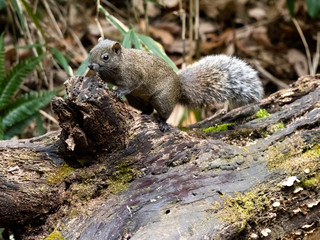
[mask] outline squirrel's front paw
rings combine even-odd
[[[122,96],[123,96],[122,92],[121,92],[117,90],[113,90],[113,92],[114,96],[121,100],[122,101],[123,101]]]

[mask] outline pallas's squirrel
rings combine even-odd
[[[259,101],[263,96],[263,90],[262,85],[255,70],[243,61],[235,57],[224,55],[213,55],[205,57],[184,69],[176,73],[164,60],[150,52],[134,49],[127,49],[122,47],[120,43],[106,39],[99,42],[90,52],[89,64],[89,68],[97,72],[102,80],[117,86],[115,93],[118,97],[125,96],[130,105],[142,111],[143,114],[151,114],[155,108],[159,116],[158,120],[160,129],[165,132],[169,127],[166,122],[177,103],[194,108],[202,108],[219,103],[225,103],[227,100],[232,108]]]

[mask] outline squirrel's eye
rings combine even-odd
[[[105,55],[101,58],[103,58],[104,61],[105,59],[105,61],[109,59],[109,55]]]

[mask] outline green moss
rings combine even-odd
[[[45,240],[65,240],[65,239],[60,232],[55,229],[49,236],[44,239]]]
[[[191,129],[187,127],[178,126],[178,128],[179,130],[187,133],[191,131]]]
[[[63,166],[58,167],[54,174],[52,173],[48,175],[47,179],[49,184],[59,184],[63,182],[65,178],[71,174],[74,170],[74,169],[66,164],[61,165]]]
[[[305,144],[301,141],[305,141],[302,139],[296,138],[290,144],[288,143],[285,147],[282,145],[278,145],[270,146],[266,152],[266,159],[268,163],[267,168],[272,170],[281,168],[286,169],[287,172],[291,174],[295,174],[303,172],[307,168],[312,172],[316,172],[318,168],[319,164],[320,150],[320,143],[317,143],[309,149],[303,153],[304,150],[296,146],[302,146]]]
[[[269,117],[270,115],[267,111],[266,109],[261,109],[256,113],[256,117],[259,118]]]
[[[227,222],[238,225],[241,230],[245,227],[246,223],[256,214],[261,214],[270,204],[270,200],[265,196],[263,191],[264,187],[255,188],[251,191],[246,193],[235,193],[234,197],[228,196],[223,196],[222,210],[218,213],[218,217]],[[217,210],[222,206],[216,202],[212,207]]]
[[[318,183],[319,185],[320,177],[320,173],[319,171],[316,175],[311,177],[307,178],[301,180],[301,183],[304,188],[311,189],[317,187]]]
[[[261,138],[265,138],[269,135],[268,131],[260,131],[259,133],[261,137]]]
[[[129,183],[134,179],[133,174],[134,176],[134,172],[128,171],[119,172],[114,176],[111,178],[109,184],[109,188],[112,193],[117,194],[126,189]]]
[[[81,164],[79,165],[84,166],[86,162],[86,159],[77,159],[77,161]]]
[[[137,170],[132,168],[132,165],[129,163],[136,160],[132,159],[127,159],[127,161],[122,162],[120,165],[116,166],[116,168],[109,180],[109,184],[108,188],[112,193],[117,194],[126,189],[130,182],[134,180],[138,174]]]
[[[272,132],[275,132],[284,128],[284,123],[282,122],[278,123],[277,123],[271,126],[270,128]]]
[[[202,129],[203,131],[208,133],[209,132],[216,132],[228,130],[228,126],[234,125],[234,123],[225,123],[227,124],[223,124],[212,126],[208,128]]]
[[[316,177],[310,177],[312,178],[302,180],[301,182],[303,187],[305,188],[309,188],[308,189],[316,187],[319,181]]]
[[[320,155],[320,143],[318,143],[316,144],[307,151],[304,154],[303,152],[303,156],[313,158],[318,158]]]
[[[83,203],[90,200],[94,195],[96,193],[96,189],[95,185],[86,180],[86,181],[80,184],[76,183],[75,182],[72,186],[72,192],[73,196],[77,196],[77,199],[81,200],[82,204]]]
[[[76,210],[74,209],[70,211],[68,215],[68,218],[70,219],[75,216],[76,216],[80,213],[79,210]]]

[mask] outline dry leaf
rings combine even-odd
[[[172,44],[167,47],[167,51],[171,53],[178,53],[182,54],[183,52],[183,41],[181,40],[177,40],[172,43]],[[188,39],[187,41],[186,39],[185,44],[185,49],[186,53],[189,53],[190,49],[189,50],[190,46]],[[193,52],[194,55],[195,49],[195,42],[192,43],[192,47],[191,51]]]
[[[168,8],[172,8],[178,6],[179,0],[163,0],[163,5]]]
[[[157,39],[161,39],[162,42],[166,45],[171,45],[174,41],[175,40],[172,34],[168,31],[162,29],[158,29],[153,27],[149,27],[149,30],[152,36]]]
[[[248,15],[251,17],[257,19],[255,20],[260,20],[266,17],[266,11],[262,8],[252,8],[254,9],[250,9],[248,12]]]
[[[153,3],[149,1],[147,1],[147,12],[148,16],[153,18],[159,16],[161,12],[159,8]],[[140,15],[144,15],[143,1],[141,0],[134,0],[133,3],[136,8],[137,8]]]
[[[287,54],[288,62],[292,64],[298,76],[300,77],[308,74],[308,68],[307,59],[305,55],[298,50],[296,49],[289,49]]]

